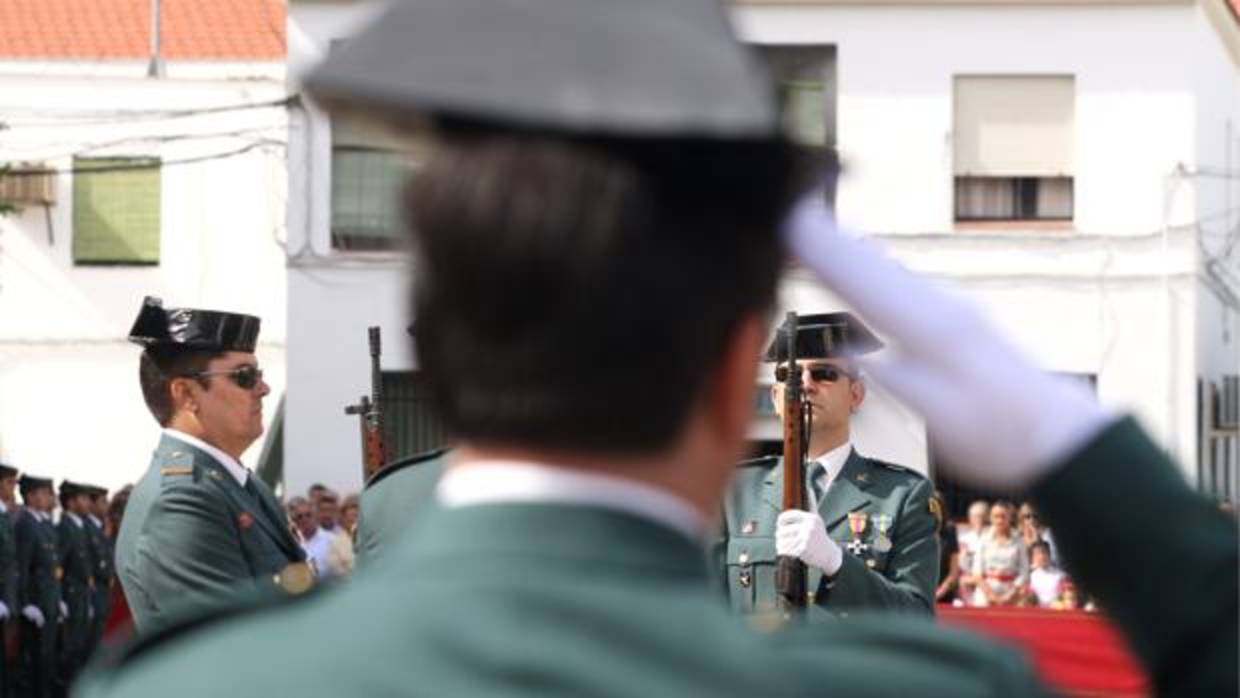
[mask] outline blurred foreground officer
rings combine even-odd
[[[356,569],[368,569],[378,560],[389,555],[396,546],[396,542],[435,506],[434,491],[447,463],[446,450],[435,450],[390,463],[367,481],[360,497],[355,553]]]
[[[94,587],[92,593],[91,605],[93,615],[90,626],[86,651],[87,658],[91,655],[101,642],[103,633],[110,610],[110,600],[113,571],[113,546],[105,527],[109,504],[106,489],[91,485],[84,485],[90,501],[89,512],[83,517],[93,564]]]
[[[816,695],[1025,696],[1043,693],[1026,662],[994,643],[908,616],[854,617],[829,624],[789,624],[785,633],[759,634],[728,612],[714,595],[705,553],[752,414],[753,379],[784,259],[776,227],[796,182],[777,128],[771,85],[756,78],[719,5],[705,1],[528,0],[521,3],[427,0],[401,3],[331,57],[309,83],[324,96],[360,99],[383,108],[474,116],[472,124],[439,120],[439,147],[410,185],[417,354],[437,413],[458,442],[436,492],[438,506],[384,563],[344,588],[232,624],[207,622],[137,647],[95,676],[85,696],[354,695],[469,695],[798,696]],[[1017,440],[1025,450],[999,457],[998,477],[1033,486],[1052,526],[1100,561],[1084,568],[1171,691],[1224,696],[1207,671],[1221,657],[1234,675],[1236,533],[1232,522],[1196,498],[1131,421],[1114,422],[1083,396],[1023,383],[1049,380],[1016,360],[1021,389],[1008,396],[958,376],[945,441],[958,475],[978,483],[991,477],[992,443],[973,449],[970,440],[1014,400],[1036,437]],[[1195,613],[1171,626],[1132,593],[1154,583],[1182,590],[1184,569],[1147,569],[1150,537],[1193,569],[1214,572],[1208,625]],[[896,296],[878,284],[844,288],[843,299],[900,340],[927,302],[955,306],[932,292]],[[1133,524],[1130,512],[1153,510],[1153,503],[1198,534],[1190,540],[1163,519]],[[835,270],[806,242],[798,251],[832,284]],[[1002,361],[1004,347],[983,324],[972,339]],[[297,671],[270,661],[272,646],[298,658]],[[919,389],[895,378],[900,393],[924,407]],[[1080,495],[1101,496],[1110,508],[1077,506]],[[1115,497],[1116,471],[1139,483]],[[1100,539],[1108,548],[1122,576],[1094,549]],[[807,227],[831,243],[817,217]],[[350,638],[348,645],[322,642],[325,635]],[[1150,581],[1130,583],[1137,566]],[[1108,488],[1090,481],[1105,470]]]
[[[313,585],[313,575],[279,505],[271,491],[239,462],[240,456],[262,433],[262,399],[270,392],[253,353],[259,330],[260,319],[247,315],[187,308],[165,309],[157,298],[146,298],[130,332],[130,340],[145,347],[140,360],[141,387],[148,408],[164,430],[149,467],[131,493],[115,547],[118,573],[139,634],[157,630],[176,614],[229,601],[240,594],[270,591],[276,586],[298,594]]]
[[[866,387],[854,359],[883,346],[853,314],[843,312],[798,316],[797,359],[802,369],[804,394],[811,407],[807,478],[808,510],[782,512],[783,457],[771,457],[742,462],[724,509],[728,531],[726,571],[732,607],[744,613],[776,613],[775,555],[800,557],[809,567],[808,587],[816,605],[834,612],[864,608],[887,608],[932,613],[934,588],[937,581],[938,549],[935,521],[928,502],[933,488],[928,480],[913,470],[860,455],[850,441],[850,419],[866,398]],[[781,326],[763,358],[775,364],[774,405],[782,418],[788,342]]]
[[[51,514],[54,504],[53,482],[49,479],[38,478],[27,474],[20,477],[19,486],[24,505],[15,527],[17,547],[19,583],[17,601],[22,619],[20,637],[23,671],[17,694],[44,697],[52,695],[55,683],[55,653],[59,624],[64,614],[61,596],[61,580],[64,574],[59,555],[57,533]]]
[[[63,684],[69,685],[85,663],[90,643],[90,631],[94,616],[92,601],[95,583],[94,572],[96,567],[85,519],[89,511],[89,494],[85,487],[65,480],[61,485],[59,493],[62,514],[57,525],[58,547],[63,573],[61,581],[61,597],[67,608],[67,615],[61,627],[60,656],[60,679]]]
[[[0,496],[0,698],[12,695],[17,663],[16,658],[9,655],[9,650],[18,647],[14,637],[17,627],[17,615],[20,609],[17,604],[18,568],[16,538],[12,517],[5,499]],[[3,487],[15,487],[18,469],[0,463],[0,481]]]

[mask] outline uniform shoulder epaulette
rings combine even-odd
[[[370,477],[366,482],[363,489],[368,489],[394,473],[413,466],[437,459],[445,455],[451,449],[441,448],[428,451],[406,457],[388,464],[384,466]]]
[[[159,471],[162,478],[165,483],[172,479],[176,479],[188,477],[196,478],[194,461],[191,454],[185,452],[177,451],[168,455],[166,463],[162,464]]]
[[[736,464],[736,468],[769,468],[774,466],[781,459],[777,456],[762,456],[740,461]]]

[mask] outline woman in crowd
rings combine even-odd
[[[1012,526],[1012,507],[1004,502],[997,502],[990,508],[990,527],[981,539],[972,561],[972,582],[974,586],[973,601],[975,606],[993,606],[1014,605],[1020,602],[1022,593],[1027,584],[1029,573],[1028,552],[1022,540]]]
[[[975,592],[975,587],[972,581],[973,561],[982,536],[986,529],[986,519],[990,507],[986,501],[976,500],[969,506],[967,522],[957,528],[957,541],[959,552],[958,566],[962,573],[958,586],[958,596],[964,603],[970,604]]]

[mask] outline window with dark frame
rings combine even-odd
[[[1074,216],[1074,156],[1075,84],[1073,76],[955,76],[953,89],[954,219],[959,222],[1046,221],[1071,221]]]
[[[406,180],[416,167],[413,154],[399,144],[344,117],[334,117],[332,123],[331,187],[331,226],[332,248],[343,251],[381,251],[399,249],[403,235],[402,193]]]

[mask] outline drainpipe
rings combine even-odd
[[[164,76],[164,68],[161,56],[161,0],[151,0],[151,15],[152,19],[151,30],[151,48],[147,76],[153,78],[159,78]]]

